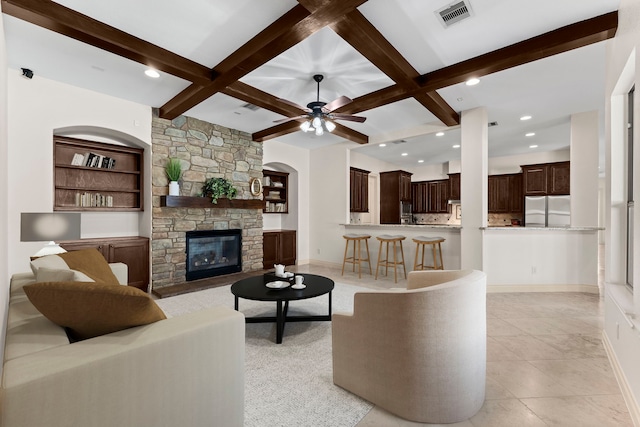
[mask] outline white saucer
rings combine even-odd
[[[305,289],[306,287],[306,285],[302,284],[298,285],[296,284],[291,286],[292,289],[297,289],[297,290],[301,289]]]
[[[283,289],[289,286],[290,284],[289,282],[283,281],[273,281],[275,282],[270,282],[265,285],[267,287],[273,289]]]

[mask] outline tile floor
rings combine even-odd
[[[583,293],[489,293],[487,297],[487,379],[485,404],[475,416],[464,422],[446,425],[454,427],[508,427],[547,426],[580,427],[633,426],[601,341],[603,318],[603,301],[598,295]],[[406,287],[406,281],[400,280],[395,284],[391,273],[390,278],[380,277],[376,282],[368,272],[359,279],[357,274],[347,270],[343,277],[337,268],[304,265],[296,267],[298,271],[325,275],[339,282],[374,288]],[[356,427],[403,427],[432,425],[406,421],[375,407]]]

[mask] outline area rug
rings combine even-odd
[[[275,344],[275,323],[246,324],[245,393],[245,427],[251,427],[326,427],[353,427],[373,408],[370,403],[334,385],[332,379],[331,322],[295,322],[286,325],[282,344]],[[222,305],[233,308],[233,296],[230,291],[230,285],[158,300],[158,305],[170,316],[174,317],[213,306]],[[343,284],[336,284],[333,294],[333,311],[353,312],[353,293],[369,289]],[[314,314],[327,314],[328,296],[324,296],[290,303],[288,312],[293,315]],[[251,301],[240,299],[239,308],[246,316],[275,315],[275,303]]]

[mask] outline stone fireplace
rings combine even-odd
[[[262,228],[262,209],[217,208],[213,203],[210,207],[173,207],[161,206],[161,196],[168,195],[168,182],[164,170],[168,157],[177,157],[182,163],[183,174],[180,184],[180,195],[197,197],[205,180],[212,177],[225,177],[238,189],[237,199],[253,199],[249,187],[250,178],[262,178],[262,144],[251,140],[250,134],[184,116],[169,120],[159,118],[155,112],[152,125],[152,196],[153,200],[152,225],[152,288],[158,288],[187,282],[187,232],[240,230],[241,236],[241,258],[239,263],[241,271],[254,271],[263,269]]]
[[[242,271],[242,230],[238,229],[230,230],[212,230],[186,231],[186,280],[188,281],[234,273]]]

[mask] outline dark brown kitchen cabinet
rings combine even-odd
[[[122,262],[128,266],[128,285],[136,287],[146,292],[149,284],[149,239],[145,237],[121,237],[119,238],[92,238],[60,242],[60,246],[69,251],[93,248],[97,249],[105,258],[110,263]]]
[[[413,213],[427,213],[428,201],[428,190],[427,181],[421,182],[411,182],[412,194],[412,207]]]
[[[562,162],[528,165],[522,165],[523,173],[524,196],[565,195],[570,195],[570,161]]]
[[[448,186],[448,180],[444,180],[428,181],[428,208],[427,206],[428,213],[448,213],[448,201],[449,197]]]
[[[449,174],[449,199],[454,200],[460,200],[460,193],[461,177],[461,173],[456,173],[452,174]]]
[[[401,224],[401,202],[411,202],[411,173],[399,170],[380,173],[380,224]]]
[[[368,176],[370,172],[365,170],[354,168],[350,168],[350,212],[369,212],[368,205]]]
[[[493,175],[488,177],[488,213],[519,213],[523,211],[522,175],[522,173],[515,173],[517,174]]]
[[[270,270],[276,264],[291,265],[295,265],[296,259],[296,230],[272,230],[263,232],[263,267]]]
[[[566,162],[562,162],[552,163],[548,165],[547,192],[550,195],[570,195],[570,162]]]

